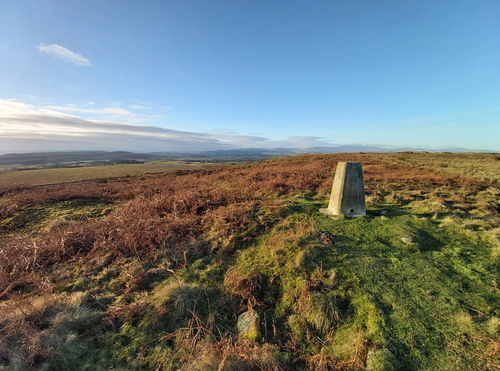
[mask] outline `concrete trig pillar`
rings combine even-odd
[[[348,217],[366,216],[364,185],[362,163],[358,162],[338,162],[331,193],[329,204],[327,209],[320,209],[320,212],[329,215],[344,215]]]

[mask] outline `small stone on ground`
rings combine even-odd
[[[251,309],[243,313],[238,317],[237,326],[238,332],[240,337],[251,340],[256,340],[260,337],[259,324],[259,315],[255,310]]]
[[[413,243],[413,239],[409,237],[403,237],[399,240],[405,244],[409,244]]]

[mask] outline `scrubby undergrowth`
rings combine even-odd
[[[423,170],[371,155],[314,155],[271,160],[233,167],[31,189],[6,191],[0,202],[0,369],[184,369],[188,370],[367,369],[373,370],[498,369],[500,319],[498,312],[498,190],[493,182]],[[337,161],[364,161],[369,216],[350,220],[324,216],[317,211],[325,205]],[[251,307],[259,313],[260,337],[257,342],[237,338],[237,317]]]

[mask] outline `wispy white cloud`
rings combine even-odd
[[[0,99],[0,148],[2,153],[56,150],[123,150],[148,152],[157,151],[179,151],[183,152],[238,148],[267,148],[280,147],[299,148],[329,145],[320,137],[293,137],[276,141],[271,141],[264,137],[255,135],[240,135],[235,132],[227,133],[206,133],[192,132],[170,129],[159,126],[139,124],[133,121],[141,119],[135,112],[118,107],[90,108],[74,106],[36,105],[10,99]],[[122,118],[120,120],[108,120],[109,115]],[[83,117],[91,114],[93,118]]]
[[[41,43],[36,46],[38,50],[51,56],[80,66],[90,66],[91,62],[87,58],[80,54],[72,51],[62,46],[55,44],[45,44]]]
[[[156,111],[162,111],[161,107],[159,108],[152,106],[148,107],[144,106],[131,105],[127,106],[119,102],[114,102],[105,106],[100,106],[94,102],[89,102],[82,105],[71,104],[61,105],[54,105],[46,104],[44,107],[51,110],[78,116],[83,118],[90,119],[110,121],[114,121],[136,123],[156,123],[165,118],[164,115]],[[141,108],[143,107],[148,109]]]
[[[87,108],[74,105],[68,105],[64,106],[48,106],[48,108],[61,112],[80,113],[85,113],[101,115],[107,115],[121,117],[132,117],[136,116],[134,112],[120,107],[107,107],[95,109],[93,108]]]

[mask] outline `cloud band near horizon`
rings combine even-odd
[[[94,114],[91,120],[75,113],[86,113],[88,109],[71,106],[43,106],[30,104],[10,99],[0,99],[0,153],[65,150],[123,150],[139,152],[186,152],[241,148],[274,148],[278,147],[295,148],[302,148],[331,145],[323,138],[312,136],[297,136],[279,140],[271,140],[262,136],[230,134],[225,133],[217,134],[192,132],[165,128],[160,126],[130,123],[130,119],[141,121],[134,111],[115,107],[92,109],[90,113]],[[101,119],[94,117],[100,115]]]

